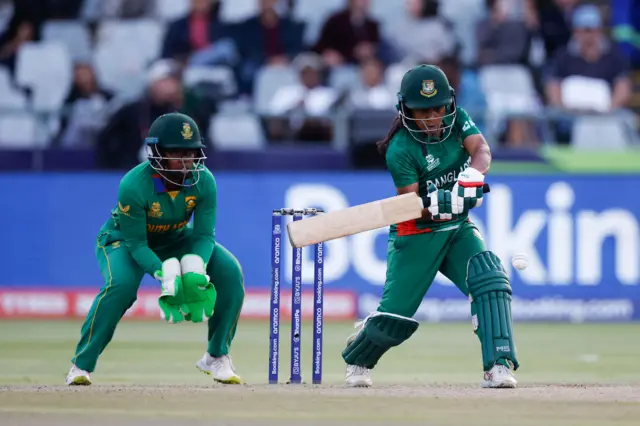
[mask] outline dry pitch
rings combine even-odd
[[[240,386],[217,385],[196,370],[194,364],[204,351],[205,328],[194,324],[168,325],[161,322],[123,322],[117,330],[113,343],[104,353],[93,376],[94,386],[81,388],[68,388],[62,384],[80,327],[78,322],[0,322],[0,426],[65,425],[74,424],[134,426],[187,424],[192,425],[383,425],[563,425],[640,425],[640,325],[580,325],[516,324],[517,346],[522,367],[518,372],[521,388],[514,390],[485,390],[479,388],[479,345],[467,324],[432,325],[423,323],[411,340],[387,353],[374,372],[375,387],[371,389],[346,389],[342,384],[344,368],[340,355],[346,337],[352,330],[352,324],[327,324],[325,331],[325,384],[318,386],[267,385],[268,325],[265,321],[241,323],[233,349],[234,364],[247,383]],[[310,377],[311,329],[303,330],[304,378]],[[283,328],[281,380],[288,378],[288,330]]]

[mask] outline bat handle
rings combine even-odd
[[[422,198],[424,208],[428,208],[430,205],[430,201],[431,199],[427,196],[426,196]],[[488,193],[490,192],[490,188],[489,184],[485,183],[482,188],[483,188],[483,193]]]

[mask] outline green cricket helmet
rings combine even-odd
[[[456,108],[455,91],[450,85],[446,74],[437,66],[424,64],[415,67],[406,72],[402,80],[400,90],[397,95],[398,99],[397,107],[404,126],[415,140],[422,143],[439,143],[445,141],[451,134],[456,119]],[[427,135],[417,124],[419,120],[412,118],[412,109],[422,109],[437,108],[445,106],[445,113],[442,119],[441,132],[438,136]]]
[[[205,145],[198,126],[192,118],[182,113],[175,112],[162,115],[153,122],[145,139],[147,150],[147,156],[152,168],[166,180],[171,183],[181,186],[193,186],[199,181],[204,162],[207,158],[204,152]],[[193,166],[188,171],[184,161],[192,159],[189,157],[175,157],[173,153],[177,151],[189,151],[194,149]],[[182,169],[169,169],[168,160],[182,160]]]

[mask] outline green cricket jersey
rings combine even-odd
[[[389,145],[386,155],[386,162],[396,188],[404,187],[419,182],[419,195],[424,197],[427,193],[427,186],[430,181],[439,189],[451,190],[457,180],[458,174],[469,166],[471,160],[470,156],[463,146],[463,142],[468,136],[480,133],[475,124],[463,108],[457,107],[454,124],[450,136],[443,142],[435,144],[424,144],[415,140],[409,132],[403,127],[396,132]],[[399,235],[409,235],[433,231],[454,226],[465,220],[467,215],[463,215],[454,220],[439,222],[421,219],[404,222],[391,227],[391,232],[395,232]],[[454,117],[445,117],[444,126],[450,125]],[[415,132],[414,136],[419,137]]]
[[[203,166],[198,183],[191,187],[185,187],[178,191],[167,191],[161,176],[156,173],[148,162],[143,162],[127,173],[121,180],[118,195],[118,205],[112,211],[111,217],[103,226],[100,232],[109,234],[108,242],[121,241],[126,245],[135,261],[149,274],[153,275],[155,271],[162,269],[162,262],[156,252],[168,248],[182,240],[185,229],[193,216],[192,253],[199,255],[207,264],[213,252],[215,243],[216,205],[217,189],[215,179],[210,171]]]

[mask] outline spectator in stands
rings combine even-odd
[[[90,22],[95,22],[104,19],[123,18],[128,19],[151,17],[155,14],[155,4],[154,0],[84,0],[84,4],[82,10],[82,18]],[[54,0],[64,2],[68,0]]]
[[[519,19],[512,9],[514,5],[510,0],[484,0],[490,15],[477,23],[478,53],[478,65],[513,64],[527,65],[532,34],[525,24],[524,19]]]
[[[107,104],[113,97],[113,93],[99,87],[93,67],[90,63],[79,62],[74,65],[73,83],[63,106],[63,112],[57,144],[65,147],[78,146],[95,146],[97,134],[104,125]]]
[[[453,55],[456,51],[458,42],[449,22],[439,14],[439,0],[405,0],[405,17],[390,29],[390,37],[389,42],[400,60],[406,60],[411,63],[427,63],[434,64],[446,57]]]
[[[303,51],[303,25],[285,16],[280,16],[276,8],[279,0],[259,0],[260,9],[259,14],[240,23],[234,29],[234,39],[237,45],[241,59],[240,70],[240,92],[251,94],[256,73],[261,66],[271,66],[288,65],[295,56]]]
[[[329,17],[322,27],[319,39],[314,48],[316,52],[321,54],[326,66],[333,67],[345,64],[355,64],[378,55],[377,49],[380,42],[379,23],[368,14],[369,0],[348,0],[347,8]]]
[[[194,118],[201,130],[201,134],[206,138],[208,132],[209,118],[213,113],[198,95],[185,89],[181,82],[181,71],[178,63],[171,60],[159,60],[150,67],[148,74],[147,89],[143,96],[123,106],[112,115],[104,129],[100,132],[96,149],[96,164],[98,168],[111,169],[125,169],[133,167],[140,162],[140,152],[143,147],[142,142],[152,122],[158,117],[163,114],[176,111],[184,113]]]
[[[327,141],[331,139],[332,131],[332,124],[328,116],[339,99],[338,93],[332,88],[323,85],[322,76],[324,69],[322,58],[317,54],[309,52],[298,55],[294,60],[292,66],[299,74],[299,84],[281,87],[273,96],[270,106],[270,114],[282,117],[268,120],[268,132],[271,139],[278,139],[287,138],[287,135],[301,141]]]
[[[535,0],[538,15],[535,21],[535,28],[543,40],[547,58],[552,58],[559,49],[565,47],[571,37],[571,18],[576,7],[581,0]]]
[[[583,5],[576,9],[573,18],[573,36],[566,48],[559,50],[551,62],[546,87],[548,102],[551,106],[564,110],[590,110],[590,112],[614,112],[630,119],[635,129],[635,120],[624,110],[630,99],[632,86],[629,74],[630,69],[628,61],[603,33],[601,13],[597,7],[592,5]],[[568,142],[570,134],[570,120],[566,121],[558,128],[562,142]]]
[[[220,0],[191,0],[191,9],[188,15],[173,22],[168,26],[163,45],[162,58],[169,58],[184,63],[189,63],[195,65],[212,65],[216,64],[235,65],[237,60],[237,48],[230,37],[230,27],[221,22],[219,18]]]
[[[360,69],[361,77],[361,86],[352,90],[348,98],[349,106],[353,108],[362,109],[394,109],[396,101],[396,97],[389,89],[384,81],[384,69],[382,64],[378,59],[372,58],[363,62]]]
[[[47,8],[38,0],[14,0],[13,7],[13,15],[8,25],[7,29],[0,37],[0,66],[6,66],[13,75],[15,69],[17,53],[23,43],[40,40],[40,35],[41,27],[47,16]]]

